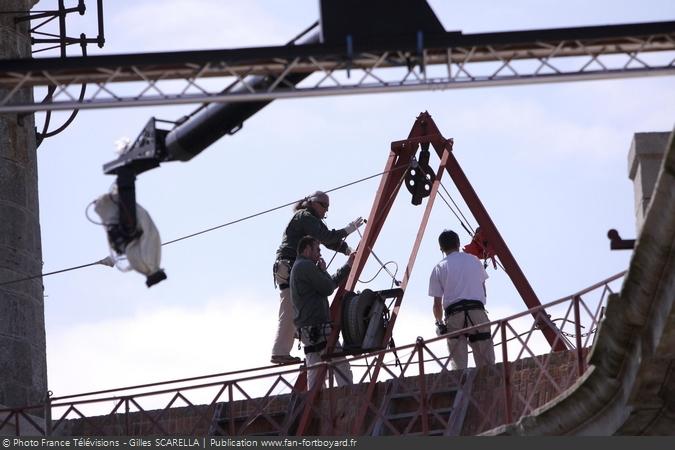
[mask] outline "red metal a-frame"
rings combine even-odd
[[[427,184],[428,199],[412,250],[400,285],[401,291],[396,297],[383,342],[387,343],[391,338],[403,295],[411,275],[414,264],[439,187],[443,172],[447,171],[477,222],[490,254],[496,255],[519,293],[529,310],[542,305],[532,288],[452,153],[453,140],[444,138],[429,114],[424,112],[417,117],[407,139],[391,142],[391,150],[367,223],[357,254],[348,279],[338,290],[331,305],[331,319],[333,323],[333,331],[327,342],[328,354],[333,348],[339,336],[342,300],[346,292],[353,291],[402,184],[407,171],[411,169],[423,170],[420,166],[411,165],[420,147],[424,153],[432,146],[441,161],[434,177],[432,173],[421,181]],[[568,349],[560,331],[548,317],[538,312],[532,312],[533,317],[554,351]],[[312,406],[320,387],[310,390],[296,434],[302,436],[309,422]],[[371,379],[377,380],[382,361],[378,361]],[[376,383],[371,383],[366,394],[369,399],[372,395]],[[420,162],[424,159],[421,155]]]

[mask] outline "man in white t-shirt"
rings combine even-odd
[[[459,252],[459,237],[454,231],[444,230],[438,238],[441,251],[446,255],[432,270],[429,283],[429,296],[434,297],[433,313],[436,320],[437,336],[489,322],[484,306],[486,301],[485,280],[489,277],[479,259],[471,254]],[[495,358],[493,344],[489,326],[487,325],[448,339],[448,346],[454,370],[466,369],[468,355],[467,340],[473,351],[474,360],[477,367],[495,363]],[[443,312],[446,313],[443,321]]]

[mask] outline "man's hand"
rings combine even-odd
[[[323,258],[319,258],[318,262],[317,260],[317,265],[321,270],[326,271],[326,263]]]
[[[359,227],[363,224],[364,221],[362,217],[359,216],[353,221],[348,224],[344,229],[347,233],[348,235],[354,232]]]
[[[439,336],[444,335],[442,334],[447,334],[448,330],[447,329],[447,325],[441,321],[436,321],[435,326],[436,324],[436,335]]]

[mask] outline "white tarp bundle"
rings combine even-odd
[[[158,230],[147,211],[137,203],[136,207],[137,229],[141,232],[140,236],[136,237],[127,244],[122,254],[117,253],[109,239],[111,254],[117,268],[124,271],[134,270],[148,277],[146,284],[149,286],[166,278],[160,268],[161,256],[161,240]],[[102,195],[94,201],[94,210],[101,217],[102,223],[107,229],[119,225],[119,210],[117,194],[113,192]],[[122,264],[126,258],[128,265]]]

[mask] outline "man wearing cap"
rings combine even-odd
[[[275,285],[280,291],[280,300],[278,316],[278,326],[272,350],[271,362],[275,364],[296,363],[301,359],[290,355],[296,331],[293,321],[294,312],[289,289],[289,280],[290,272],[297,256],[297,247],[301,238],[305,236],[312,236],[327,248],[348,255],[353,251],[345,241],[346,237],[363,224],[363,219],[359,217],[341,229],[329,229],[323,222],[330,205],[329,197],[325,192],[317,191],[311,195],[297,202],[294,208],[295,212],[284,231],[281,243],[277,251],[273,271]]]
[[[485,280],[489,277],[477,256],[466,253],[459,252],[459,237],[454,231],[445,230],[438,236],[439,247],[445,256],[432,270],[429,283],[429,296],[434,297],[433,313],[436,320],[436,335],[449,333],[490,322],[484,308],[486,301]],[[454,370],[466,369],[468,357],[467,340],[473,351],[474,360],[477,367],[494,363],[495,359],[493,344],[489,326],[485,325],[466,333],[448,338],[447,343]],[[445,319],[443,322],[443,312],[445,312]]]

